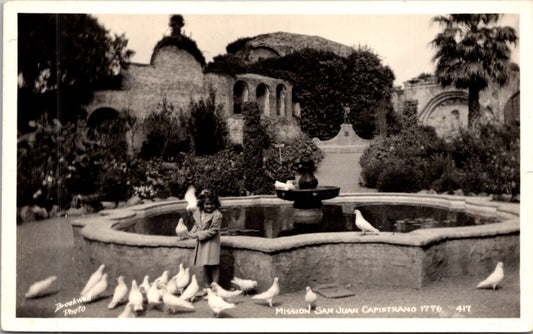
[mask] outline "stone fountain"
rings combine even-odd
[[[283,200],[293,201],[294,213],[294,223],[306,223],[317,224],[321,222],[323,216],[322,207],[322,200],[330,199],[339,196],[340,187],[330,186],[319,186],[317,178],[313,174],[315,168],[314,163],[310,158],[304,157],[301,161],[301,168],[299,168],[300,176],[296,189],[276,189],[276,195]]]

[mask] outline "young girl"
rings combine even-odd
[[[220,247],[221,247],[220,238],[220,231],[222,220],[222,213],[218,210],[221,205],[217,195],[211,190],[205,189],[199,194],[197,205],[198,209],[193,211],[193,216],[195,224],[188,235],[191,238],[197,239],[196,246],[194,252],[194,266],[203,265],[205,278],[208,287],[213,281],[218,283],[219,277]]]

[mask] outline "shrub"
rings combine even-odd
[[[268,175],[274,180],[279,180],[284,182],[289,179],[293,179],[301,159],[306,156],[312,159],[316,167],[323,160],[324,154],[309,137],[302,132],[294,121],[283,119],[279,119],[263,118],[262,125],[266,132],[271,144],[264,152],[264,166]],[[280,149],[274,146],[274,144],[283,144],[281,151],[281,164],[280,161]],[[274,189],[270,184],[270,194]]]
[[[377,180],[376,186],[379,191],[386,192],[415,192],[422,189],[423,171],[417,168],[421,163],[420,159],[416,159],[415,163],[411,163],[410,161],[401,159],[391,159],[383,168]]]
[[[211,87],[208,99],[197,102],[191,102],[190,109],[190,115],[188,123],[188,129],[191,139],[191,147],[197,155],[211,155],[225,148],[229,137],[226,120],[224,116],[223,105],[216,105],[215,98],[215,92]]]
[[[267,135],[261,124],[259,109],[256,102],[249,102],[244,104],[243,109],[244,122],[243,129],[243,156],[246,163],[243,167],[243,171],[245,183],[244,186],[247,191],[253,194],[270,192],[272,187],[268,185],[274,184],[274,180],[264,172],[263,165],[263,151],[268,148],[270,143]]]
[[[184,126],[188,118],[181,113],[175,112],[172,104],[168,102],[165,97],[158,105],[158,110],[153,110],[144,120],[142,126],[146,135],[146,139],[143,143],[139,156],[146,160],[151,159],[158,159],[171,160],[182,152],[190,150],[190,145],[187,132],[183,130]]]
[[[243,177],[243,153],[230,149],[224,149],[210,156],[196,156],[192,154],[187,155],[184,160],[180,163],[179,170],[179,176],[181,183],[179,194],[173,194],[176,196],[182,197],[189,185],[194,185],[199,190],[209,188],[213,190],[220,196],[241,196],[246,194]]]

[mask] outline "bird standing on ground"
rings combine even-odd
[[[178,292],[178,288],[176,282],[177,281],[176,277],[172,277],[166,285],[166,288],[168,292],[174,295]]]
[[[172,277],[176,277],[174,278],[179,279],[184,273],[184,268],[183,263],[180,263],[179,265],[179,269],[178,273],[174,276]]]
[[[105,266],[103,263],[90,277],[85,286],[81,292],[80,295],[86,295],[89,290],[97,283],[101,280]]]
[[[494,291],[498,285],[503,279],[504,277],[503,262],[498,262],[496,267],[494,271],[484,280],[479,283],[476,287],[477,288],[485,288],[492,287]]]
[[[162,299],[163,303],[170,308],[171,313],[174,313],[176,308],[178,307],[188,309],[194,309],[194,306],[189,302],[185,300],[180,297],[177,297],[169,293],[166,289],[167,288],[163,286],[161,287]]]
[[[141,293],[146,294],[150,288],[149,275],[145,275],[143,281],[139,287]]]
[[[269,302],[270,307],[273,307],[272,302],[273,298],[274,298],[279,294],[280,290],[279,288],[278,277],[275,277],[272,286],[266,291],[262,293],[252,296],[252,299],[256,299],[265,300]]]
[[[186,210],[189,211],[193,211],[197,209],[197,199],[195,195],[195,189],[192,185],[188,187],[188,189],[185,194],[184,198],[187,203]]]
[[[360,229],[362,231],[362,235],[366,234],[366,232],[372,232],[378,234],[379,234],[380,231],[376,228],[374,227],[364,218],[359,210],[354,210],[355,216],[355,223],[356,227]]]
[[[136,280],[132,280],[132,286],[130,290],[129,297],[129,303],[133,305],[133,310],[136,311],[142,311],[143,309],[143,296],[139,288],[138,288]]]
[[[238,277],[234,276],[234,278],[230,282],[238,286],[241,291],[246,292],[253,290],[256,286],[257,288],[257,281],[248,279],[242,279]]]
[[[190,269],[188,268],[187,267],[184,271],[184,273],[180,278],[176,280],[177,289],[179,292],[181,294],[190,281]]]
[[[162,295],[161,287],[165,285],[156,281],[157,282],[153,284],[148,291],[147,296],[148,305],[152,307],[153,307],[160,304]]]
[[[135,318],[136,316],[134,311],[133,310],[133,305],[129,303],[127,304],[126,305],[124,311],[117,317],[120,318]]]
[[[306,287],[305,302],[307,303],[309,311],[316,306],[316,302],[317,296],[312,290],[309,286]]]
[[[36,298],[41,296],[47,293],[48,292],[48,288],[57,280],[57,276],[50,276],[50,277],[34,283],[32,284],[25,295],[25,297],[29,299],[32,298]]]
[[[102,296],[103,293],[107,290],[108,284],[107,279],[109,274],[105,273],[102,277],[100,281],[95,284],[85,295],[82,296],[90,298],[86,301],[95,300]]]
[[[187,287],[183,292],[180,298],[184,300],[190,300],[190,302],[194,302],[195,296],[199,289],[199,286],[196,277],[193,273],[190,284]]]
[[[159,283],[166,285],[168,283],[169,277],[169,271],[167,270],[165,270],[160,277],[156,278],[152,285]]]
[[[236,304],[226,302],[220,297],[215,294],[210,288],[206,288],[207,293],[208,297],[208,305],[215,314],[215,317],[218,317],[220,313],[221,312],[227,309],[234,308]]]
[[[243,291],[241,290],[228,291],[221,287],[218,283],[214,282],[212,282],[210,287],[214,288],[216,295],[226,300],[229,300],[243,293]]]
[[[126,301],[127,294],[128,292],[128,288],[124,281],[124,275],[123,277],[122,275],[117,278],[118,284],[115,288],[112,300],[108,305],[108,309],[112,309],[116,307],[117,305]]]

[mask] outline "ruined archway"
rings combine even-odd
[[[262,83],[257,86],[256,93],[256,99],[259,109],[260,113],[268,116],[270,113],[270,106],[269,102],[270,98],[270,90],[269,88],[266,84]]]
[[[287,91],[286,87],[282,84],[279,84],[276,89],[276,115],[279,116],[285,116],[286,114],[286,95]]]
[[[234,114],[242,114],[242,107],[244,103],[248,101],[248,96],[249,92],[247,83],[245,81],[239,80],[234,84],[233,91],[233,102],[234,106],[233,111]]]

